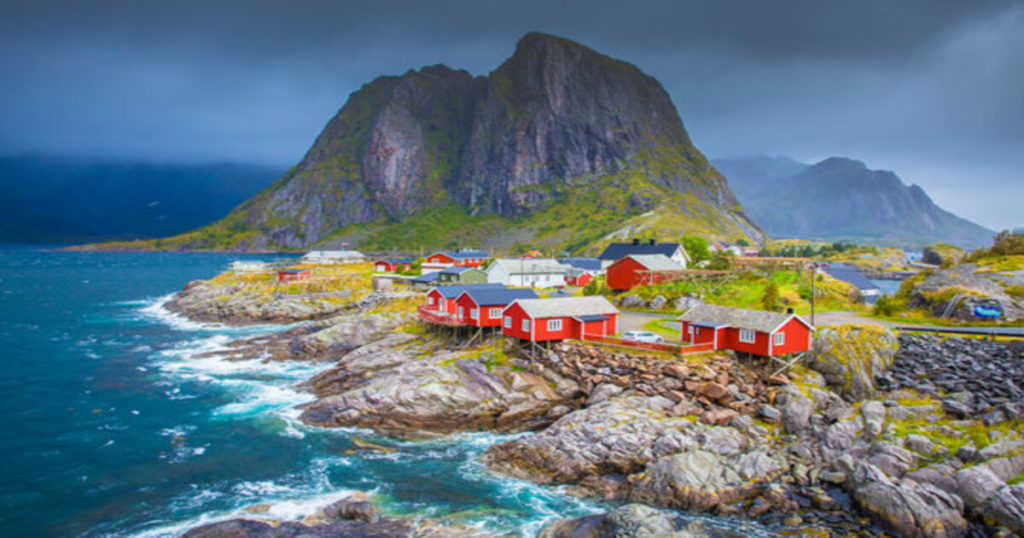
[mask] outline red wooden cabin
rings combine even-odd
[[[617,323],[618,311],[604,296],[590,296],[547,299],[528,299],[516,300],[506,308],[503,317],[502,333],[506,336],[537,342],[571,339],[584,339],[586,335],[603,337],[617,333]]]
[[[434,253],[426,257],[421,266],[424,272],[435,271],[449,267],[479,267],[492,257],[485,252],[469,250],[461,250],[459,251],[443,251]]]
[[[379,272],[394,273],[400,271],[408,271],[412,266],[413,262],[412,258],[385,258],[374,261],[374,271]]]
[[[642,271],[674,271],[686,269],[684,267],[666,256],[661,254],[654,254],[650,255],[630,255],[615,262],[606,269],[606,280],[608,287],[614,290],[628,290],[642,284],[654,284],[662,282],[664,278],[656,274],[646,274]]]
[[[456,299],[466,290],[475,288],[484,289],[505,289],[504,285],[497,283],[485,283],[483,284],[471,284],[459,285],[437,286],[428,291],[426,295],[426,304],[421,306],[422,309],[433,313],[455,316],[457,310]]]
[[[762,356],[774,356],[805,352],[809,349],[812,326],[795,314],[757,311],[703,304],[695,307],[688,311],[679,318],[682,323],[682,341],[694,344],[710,343],[716,349],[727,349]]]
[[[569,270],[565,278],[566,284],[570,286],[578,286],[580,287],[585,286],[594,278],[594,274],[588,271],[573,268]]]
[[[312,269],[306,269],[291,268],[278,271],[277,276],[277,282],[288,282],[309,280],[312,276]]]
[[[456,300],[456,317],[464,324],[479,327],[501,327],[504,309],[512,302],[519,299],[536,299],[537,295],[533,290],[520,288],[481,288],[477,287],[462,292]]]

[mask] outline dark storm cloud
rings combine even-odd
[[[1024,49],[1022,5],[998,1],[914,1],[574,2],[289,2],[264,0],[159,2],[101,1],[4,2],[0,15],[0,154],[27,150],[189,160],[231,159],[293,164],[349,93],[374,77],[440,62],[483,75],[511,54],[516,39],[531,29],[559,34],[636,64],[663,83],[672,95],[695,141],[709,155],[776,152],[809,161],[835,154],[858,157],[874,167],[890,168],[932,192],[940,203],[991,226],[1006,226],[1024,219],[1005,202],[1007,193],[1022,195],[1018,171],[1024,166]],[[985,190],[1002,194],[991,203],[982,196]],[[993,217],[992,205],[1001,203],[1002,217]]]

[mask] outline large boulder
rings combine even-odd
[[[841,327],[820,329],[813,343],[806,362],[808,367],[821,373],[829,384],[848,401],[864,400],[875,392],[874,378],[876,374],[883,372],[891,366],[895,355],[899,348],[897,337],[889,330],[876,326],[839,326]]]
[[[909,479],[900,480],[892,478],[871,463],[860,463],[853,474],[853,497],[858,504],[874,521],[901,536],[916,538],[945,538],[965,536],[967,532],[967,524],[962,514],[964,505],[960,497],[927,483],[919,483]]]
[[[702,521],[688,522],[676,514],[641,504],[626,504],[606,513],[589,515],[578,518],[557,520],[544,527],[538,534],[538,538],[695,538],[710,535]]]
[[[937,243],[925,247],[923,251],[922,262],[928,264],[941,266],[954,264],[960,261],[966,255],[965,251],[955,246],[947,244]]]

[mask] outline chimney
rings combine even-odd
[[[790,315],[794,314],[794,310],[791,306],[786,309],[786,313]]]
[[[656,240],[652,238],[653,239],[649,239],[649,245],[653,246],[656,245]]]
[[[638,246],[640,243],[640,239],[638,238],[634,238],[632,242],[633,246]]]

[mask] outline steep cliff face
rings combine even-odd
[[[725,181],[693,146],[664,87],[633,66],[558,37],[533,32],[520,40],[512,57],[485,78],[435,65],[395,77],[381,77],[357,90],[325,128],[300,163],[268,189],[219,222],[165,243],[178,248],[294,249],[342,239],[369,247],[382,246],[378,233],[432,211],[455,208],[470,218],[506,219],[487,240],[521,242],[556,225],[567,231],[546,238],[547,243],[580,247],[599,238],[578,223],[538,221],[553,218],[552,207],[567,200],[589,199],[596,211],[619,211],[618,219],[603,219],[603,235],[627,227],[655,226],[671,234],[687,228],[722,237],[759,237],[759,230],[747,219]],[[652,220],[650,212],[673,217]]]
[[[768,176],[756,174],[758,162],[756,158],[744,166],[741,159],[723,163],[744,205],[771,237],[778,238],[795,238],[836,241],[841,240],[886,246],[915,247],[942,242],[968,247],[990,244],[993,231],[957,216],[936,205],[920,186],[906,184],[892,171],[871,170],[862,162],[846,158],[832,157],[789,175]]]

